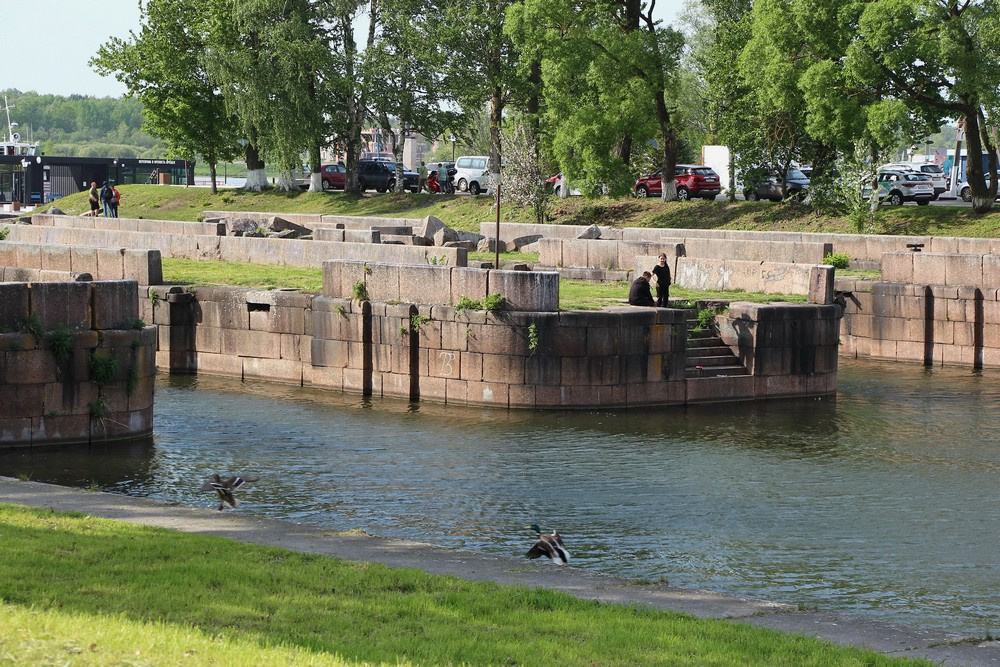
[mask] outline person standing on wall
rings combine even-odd
[[[112,190],[114,195],[113,202],[113,217],[118,218],[119,216],[119,207],[121,199],[121,195],[113,181],[112,184]]]
[[[656,276],[657,281],[656,286],[656,306],[661,307],[669,307],[669,287],[671,283],[671,276],[670,269],[667,263],[667,257],[663,252],[659,256],[659,261],[657,265],[653,267],[652,274]]]
[[[110,181],[105,181],[100,190],[100,200],[103,206],[104,217],[114,217],[113,212],[114,203],[113,205],[114,195]]]
[[[649,281],[651,277],[651,273],[646,271],[632,282],[630,289],[628,301],[630,305],[643,306],[654,306],[655,304],[652,295]]]
[[[427,184],[428,170],[424,161],[422,159],[418,170],[418,188],[417,192],[420,193],[427,189]]]
[[[90,208],[89,217],[97,217],[100,210],[100,199],[96,182],[91,182],[89,193],[89,200]]]

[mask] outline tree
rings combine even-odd
[[[247,148],[247,189],[259,190],[267,185],[263,169],[265,160],[276,162],[281,172],[277,187],[288,190],[292,185],[293,172],[302,167],[301,154],[312,150],[314,172],[318,172],[318,139],[325,131],[323,98],[320,93],[319,72],[327,62],[328,54],[325,31],[321,28],[322,18],[317,11],[320,5],[306,0],[214,0],[213,5],[213,57],[210,62],[210,72],[220,84],[228,109],[237,116],[244,134],[249,141]]]
[[[434,7],[423,0],[388,0],[379,40],[373,47],[371,62],[372,73],[372,95],[374,114],[383,130],[391,137],[396,165],[396,190],[401,192],[404,184],[402,155],[407,136],[415,133],[434,138],[456,120],[456,112],[447,110],[445,106],[450,100],[444,89],[442,72],[446,63],[447,53],[437,48],[441,22]]]
[[[216,191],[216,167],[218,162],[232,160],[239,153],[237,121],[227,110],[222,97],[206,70],[208,1],[202,0],[150,0],[144,7],[139,35],[132,32],[128,41],[115,37],[102,46],[89,64],[102,75],[114,75],[143,106],[143,128],[165,141],[171,154],[192,161],[200,154],[209,163],[212,177],[212,192]]]
[[[652,18],[653,3],[647,6],[633,0],[604,0],[581,5],[567,1],[522,0],[511,12],[511,29],[521,49],[541,44],[541,73],[544,116],[551,138],[552,151],[564,175],[573,180],[583,180],[592,193],[604,185],[611,194],[630,191],[632,180],[626,157],[631,155],[630,143],[654,140],[658,147],[658,163],[664,171],[664,198],[676,198],[673,177],[677,154],[677,134],[673,116],[676,87],[676,68],[682,44],[681,35]]]
[[[1000,106],[1000,6],[989,0],[937,0],[933,2],[908,3],[901,0],[876,0],[872,2],[853,2],[859,20],[844,61],[845,81],[854,86],[883,86],[887,96],[900,100],[916,113],[939,122],[944,116],[963,121],[969,156],[965,173],[972,192],[974,212],[983,213],[992,209],[998,186],[997,172],[998,162],[995,119]],[[979,155],[985,155],[989,165],[987,181]]]

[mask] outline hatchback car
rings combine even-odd
[[[878,173],[878,197],[880,201],[893,205],[901,205],[907,201],[912,201],[922,206],[928,205],[934,196],[934,186],[928,175],[911,171],[883,170]]]
[[[713,201],[721,191],[721,186],[719,176],[712,168],[702,165],[675,165],[674,179],[678,199],[683,201],[698,197]],[[662,196],[662,169],[655,172],[638,179],[634,187],[636,197]]]
[[[774,201],[781,201],[786,198],[801,198],[809,187],[810,179],[800,170],[796,168],[789,168],[783,180],[779,170],[773,169],[769,171],[766,178],[754,188],[744,188],[744,198],[748,201],[755,201],[763,199],[768,199]]]
[[[322,166],[321,171],[322,186],[323,190],[338,189],[344,190],[345,186],[346,167],[341,164],[328,164]]]

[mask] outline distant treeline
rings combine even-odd
[[[46,95],[9,89],[0,94],[6,95],[11,108],[11,119],[19,124],[18,130],[23,141],[40,141],[44,154],[89,157],[166,157],[164,147],[158,140],[142,130],[142,104],[137,100],[129,98],[100,98],[78,95],[68,96]],[[7,119],[4,115],[0,122],[5,124]],[[2,127],[2,134],[6,134],[6,127]]]

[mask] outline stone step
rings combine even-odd
[[[686,356],[690,359],[694,357],[714,357],[721,356],[733,359],[737,358],[727,346],[707,346],[703,347],[688,348]]]
[[[685,377],[690,378],[748,376],[746,369],[741,365],[724,365],[720,366],[704,366],[700,368],[693,367],[685,369]]]
[[[712,366],[731,365],[738,364],[738,360],[731,354],[708,356],[710,355],[700,355],[696,356],[688,355],[686,358],[686,368],[692,368],[699,365],[704,366]]]
[[[706,336],[703,337],[688,338],[688,349],[710,347],[725,347],[729,349],[719,336]]]

